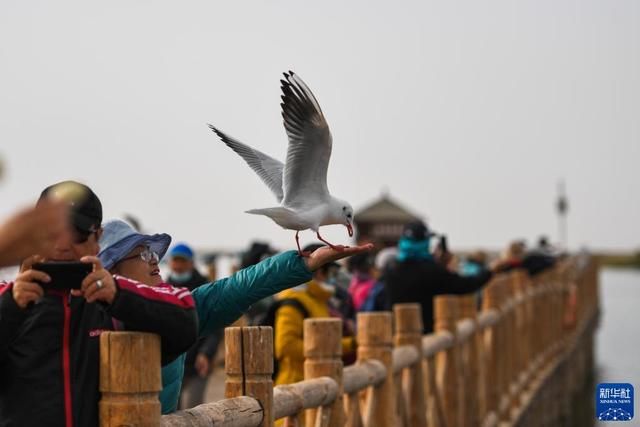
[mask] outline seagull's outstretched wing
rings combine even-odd
[[[329,128],[318,103],[311,91],[297,75],[290,71],[284,74],[286,80],[281,80],[282,100],[281,106],[284,124],[289,140],[288,150],[284,170],[284,196],[283,205],[292,207],[307,205],[315,200],[322,201],[329,195],[326,181],[328,166],[331,154],[332,140]]]
[[[283,163],[225,134],[210,124],[208,125],[218,136],[223,142],[243,158],[246,162],[258,175],[262,180],[276,196],[278,202],[281,202],[283,198]]]

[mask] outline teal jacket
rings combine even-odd
[[[230,325],[249,309],[251,305],[266,297],[277,293],[281,291],[311,281],[312,275],[304,261],[296,251],[289,251],[264,260],[256,265],[240,270],[230,277],[197,287],[192,293],[194,299],[199,320],[199,337],[210,335],[217,329]],[[163,387],[160,397],[163,414],[174,412],[177,408],[183,377],[186,352],[172,362],[162,367],[162,383]]]

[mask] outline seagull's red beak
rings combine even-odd
[[[349,237],[352,237],[354,233],[353,232],[353,228],[351,224],[349,223],[347,223],[346,226],[348,231]]]

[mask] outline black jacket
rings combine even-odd
[[[198,375],[195,366],[195,361],[199,353],[205,354],[210,360],[214,357],[217,351],[218,346],[224,333],[223,328],[221,328],[208,336],[198,338],[195,344],[188,350],[185,363],[184,377],[190,377]],[[194,268],[191,277],[188,281],[181,283],[175,282],[171,276],[168,277],[167,283],[176,286],[185,287],[192,291],[199,286],[204,284],[210,282],[207,278],[202,275],[198,270]]]
[[[203,284],[210,282],[207,278],[202,275],[198,270],[194,268],[191,276],[187,281],[183,282],[179,282],[175,281],[171,275],[171,273],[167,279],[167,283],[173,286],[184,287],[192,291],[197,287]]]
[[[474,292],[486,284],[492,276],[491,272],[486,271],[477,276],[469,277],[464,277],[452,272],[430,260],[407,260],[396,264],[393,268],[386,272],[385,283],[390,304],[403,303],[421,303],[424,333],[432,333],[434,324],[433,315],[433,299],[435,295],[450,294],[465,294]]]
[[[18,307],[13,298],[10,283],[0,283],[0,427],[16,426],[89,427],[98,425],[99,378],[99,335],[104,331],[122,329],[157,333],[161,336],[162,364],[167,363],[188,349],[197,336],[197,317],[193,299],[188,290],[167,286],[151,287],[116,276],[118,291],[112,304],[95,303],[89,304],[83,298],[70,296],[69,291],[48,291],[38,303],[24,310]]]
[[[530,276],[534,276],[541,272],[542,272],[551,268],[554,266],[557,260],[554,256],[546,254],[540,251],[534,251],[525,255],[522,264]]]

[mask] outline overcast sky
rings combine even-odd
[[[0,218],[35,199],[44,186],[70,177],[88,183],[102,199],[107,219],[128,212],[140,217],[148,230],[166,232],[198,246],[239,248],[257,236],[284,248],[294,246],[293,235],[264,218],[242,213],[246,209],[274,206],[275,200],[254,173],[205,126],[207,122],[271,155],[284,159],[287,142],[280,115],[279,80],[282,71],[293,69],[315,92],[330,125],[334,142],[328,182],[333,193],[352,202],[356,210],[378,196],[384,188],[438,230],[447,231],[452,247],[502,247],[511,237],[533,239],[541,233],[557,236],[554,203],[558,179],[565,179],[570,199],[569,236],[571,246],[586,244],[598,248],[640,247],[640,170],[640,4],[637,0],[529,1],[267,1],[35,1],[3,0],[0,4],[0,153],[6,168],[0,187]],[[335,227],[325,233],[335,242],[347,242],[345,227]],[[302,239],[313,240],[310,231]]]

